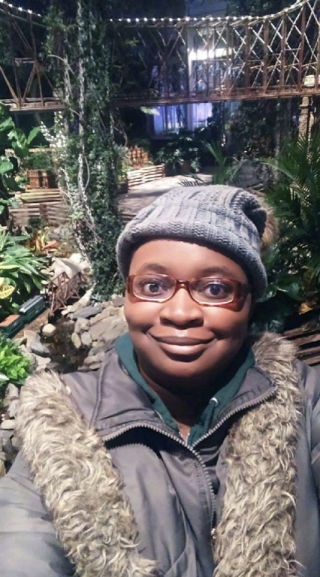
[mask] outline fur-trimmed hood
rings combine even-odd
[[[101,407],[99,386],[95,388],[91,417],[84,419],[69,390],[57,375],[44,373],[28,380],[21,393],[21,405],[17,420],[17,431],[24,457],[28,464],[36,486],[43,496],[46,507],[50,513],[59,539],[80,577],[159,577],[162,573],[156,562],[145,559],[138,553],[138,531],[131,505],[124,492],[121,477],[114,467],[110,453],[106,450],[101,435],[95,430],[104,428],[95,421]],[[295,350],[292,344],[274,335],[264,334],[254,345],[257,370],[269,384],[270,392],[261,403],[253,403],[231,429],[226,456],[228,471],[222,515],[215,538],[216,577],[291,577],[296,576],[294,531],[295,511],[295,481],[296,475],[295,456],[301,407],[301,397],[298,383],[299,377],[295,367]],[[152,418],[150,407],[145,407],[146,419]],[[103,368],[99,381],[100,387],[106,373]],[[107,359],[107,365],[115,359],[113,353]],[[117,427],[111,418],[110,431]]]

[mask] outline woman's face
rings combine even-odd
[[[204,386],[228,366],[241,347],[246,336],[251,304],[251,294],[247,296],[241,309],[233,304],[222,306],[204,306],[197,303],[191,298],[186,288],[181,287],[171,299],[163,303],[142,301],[130,294],[126,293],[124,310],[133,344],[138,356],[140,370],[152,380],[167,388]],[[162,273],[181,280],[188,280],[193,278],[215,276],[236,280],[248,285],[248,279],[243,269],[231,259],[211,249],[188,242],[172,240],[154,240],[141,245],[133,255],[129,275]],[[167,343],[172,337],[196,339],[201,344],[193,345],[175,345]]]

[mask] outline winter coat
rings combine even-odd
[[[81,577],[241,577],[320,577],[319,489],[320,483],[320,384],[315,370],[295,361],[294,346],[276,336],[265,334],[254,346],[256,365],[249,370],[239,391],[222,413],[216,427],[191,447],[171,431],[154,410],[146,394],[124,371],[115,352],[109,353],[98,377],[93,373],[68,375],[63,383],[56,375],[43,374],[32,378],[24,387],[17,425],[21,452],[10,472],[0,483],[0,577],[59,577],[77,575]]]

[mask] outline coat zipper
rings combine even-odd
[[[141,422],[137,422],[131,425],[128,425],[120,430],[108,436],[102,437],[105,442],[113,440],[125,433],[136,428],[144,428],[152,430],[167,437],[183,446],[193,454],[201,466],[209,487],[211,498],[211,535],[214,540],[215,528],[213,526],[215,511],[216,497],[213,489],[208,470],[201,456],[194,448],[194,447],[214,433],[231,417],[240,412],[258,405],[272,397],[276,391],[276,384],[273,385],[273,390],[270,390],[251,401],[243,404],[229,413],[220,421],[216,425],[213,429],[201,437],[192,447],[186,444],[184,440],[181,440],[176,436],[147,423]]]

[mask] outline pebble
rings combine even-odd
[[[81,340],[79,336],[75,331],[71,336],[71,340],[73,344],[76,349],[80,349],[82,345]]]
[[[42,330],[42,335],[45,337],[49,337],[53,336],[53,335],[56,331],[56,327],[52,324],[49,323],[45,325]]]

